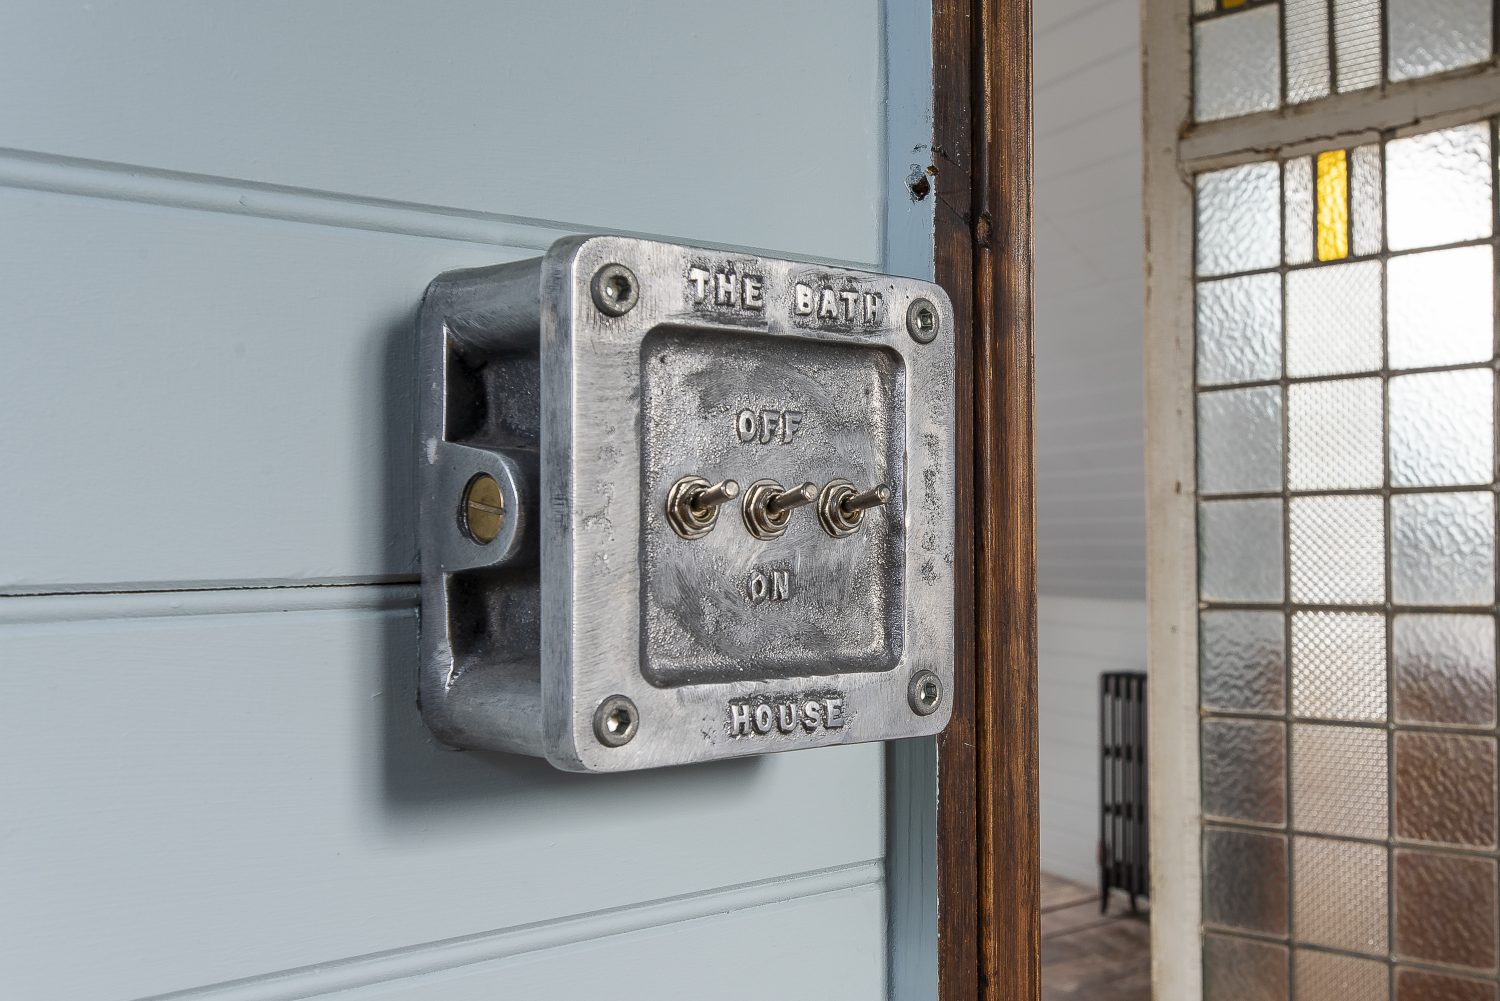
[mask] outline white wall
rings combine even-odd
[[[412,320],[426,282],[441,271],[533,256],[568,231],[618,229],[880,266],[888,201],[918,216],[886,154],[930,141],[930,127],[897,130],[888,118],[880,3],[863,0],[757,6],[592,3],[585,9],[461,0],[224,4],[145,0],[129,4],[11,3],[0,47],[0,428],[0,998],[36,1001],[154,997],[283,1001],[293,998],[753,998],[785,971],[755,958],[818,951],[795,971],[797,991],[820,998],[878,998],[886,986],[884,749],[876,743],[631,775],[566,776],[533,759],[443,749],[421,725],[412,690],[416,661]],[[931,231],[908,231],[924,261]]]
[[[1050,0],[1035,5],[1037,475],[1042,839],[1043,869],[1090,883],[1097,879],[1097,676],[1105,671],[1144,669],[1143,287],[1141,197],[1139,6],[1135,0]]]

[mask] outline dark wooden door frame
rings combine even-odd
[[[1021,1001],[1040,997],[1033,426],[1031,13],[1029,0],[934,0],[934,165],[936,277],[954,300],[959,338],[957,449],[962,460],[958,472],[958,638],[953,718],[938,744],[938,995],[945,1001],[974,998]]]

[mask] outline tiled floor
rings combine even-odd
[[[1042,977],[1043,1001],[1151,1001],[1148,903],[1140,900],[1141,915],[1131,917],[1126,899],[1117,893],[1111,901],[1108,914],[1100,914],[1098,889],[1042,874]]]

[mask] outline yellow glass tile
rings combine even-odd
[[[1246,2],[1246,0],[1222,0],[1221,5],[1221,9],[1231,9],[1243,6]]]
[[[1345,150],[1333,150],[1318,154],[1316,165],[1316,186],[1317,256],[1320,261],[1330,261],[1346,258],[1349,253],[1348,183],[1349,179],[1347,154]]]

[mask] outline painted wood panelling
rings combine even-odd
[[[71,621],[56,606],[79,600],[78,615],[99,598],[4,598],[0,646],[0,727],[7,765],[0,772],[0,802],[6,803],[0,878],[0,997],[123,999],[229,980],[807,871],[877,860],[883,855],[881,747],[863,745],[616,776],[563,775],[537,759],[446,750],[434,742],[417,717],[412,686],[416,618],[412,607],[318,610],[314,598],[298,593],[294,611],[275,611],[274,592],[244,592],[244,602],[267,611],[227,612],[222,592],[208,594],[200,614],[156,615],[162,601],[192,606],[194,595],[115,598],[140,603],[147,616]],[[384,588],[326,589],[340,603],[360,589],[376,604]],[[86,942],[87,962],[59,963]]]
[[[1128,0],[1053,0],[1035,6],[1036,295],[1038,587],[1042,594],[1140,600],[1144,598],[1143,277],[1141,182],[1139,4]],[[1041,672],[1044,687],[1048,672],[1044,645]]]
[[[1041,792],[1041,866],[1044,871],[1092,886],[1098,882],[1096,855],[1099,826],[1099,783],[1098,677],[1108,671],[1146,670],[1144,602],[1041,596],[1038,605],[1040,786]]]
[[[661,2],[627,8],[601,0],[567,5],[477,3],[472,0],[201,3],[188,0],[79,4],[32,0],[8,6],[0,55],[0,147],[395,201],[790,251],[807,255],[871,262],[878,260],[882,101],[880,6],[867,0],[774,0],[749,10],[733,5]]]

